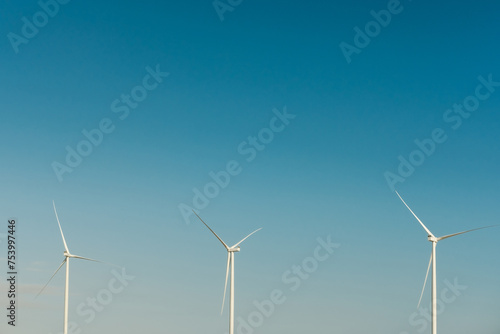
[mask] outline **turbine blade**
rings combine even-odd
[[[221,314],[222,316],[224,306],[225,298],[226,291],[228,278],[230,262],[230,252],[228,252],[227,265],[226,273],[225,284],[223,297],[223,301],[221,310]]]
[[[92,261],[108,265],[113,266],[119,268],[123,268],[119,266],[111,263],[98,260],[93,259],[80,256],[76,255],[72,255],[69,257],[74,258],[81,259],[85,260]]]
[[[67,246],[63,233],[59,220],[55,205],[55,203],[53,200],[53,204],[54,210],[59,227],[62,237],[65,249],[68,253],[70,253]]]
[[[461,232],[448,235],[437,238],[438,241],[445,239],[462,234],[463,234],[474,231],[487,228],[499,226],[497,225],[490,225],[492,226],[487,226],[473,229]]]
[[[424,283],[419,300],[417,307],[417,309],[418,309],[422,299],[424,291],[425,291],[426,284],[428,277],[428,276],[432,261],[433,261],[432,253],[431,251],[431,255],[429,263],[427,270],[426,276],[424,282]]]
[[[246,239],[252,235],[253,234],[262,229],[263,228],[259,228],[248,235],[236,244],[231,247],[232,248],[236,247],[240,244]]]
[[[86,260],[102,263],[104,263],[104,262],[97,260],[93,259],[80,256],[76,255],[72,255],[69,257],[74,258],[76,258]]]
[[[224,246],[228,251],[229,249],[229,248],[219,236],[208,226],[194,210],[192,210],[193,212],[207,228],[211,231]]]
[[[405,205],[413,215],[419,222],[425,230],[430,236],[434,237],[434,236],[430,231],[416,215],[410,208],[402,198],[397,191],[395,191],[398,196]]]
[[[66,256],[65,259],[63,261],[51,277],[48,281],[40,291],[35,297],[35,299],[39,296],[46,287],[57,273],[67,260]]]

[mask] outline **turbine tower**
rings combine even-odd
[[[62,238],[65,250],[64,253],[64,259],[58,268],[54,273],[49,280],[36,296],[38,297],[45,288],[65,263],[66,263],[66,277],[65,284],[64,307],[63,334],[68,334],[68,309],[69,287],[69,262],[70,258],[74,258],[97,262],[103,262],[96,260],[76,255],[71,254],[66,243],[56,209],[54,201],[53,200],[53,205],[56,218],[58,223]]]
[[[434,236],[430,231],[416,215],[410,208],[402,198],[396,190],[397,195],[408,209],[421,225],[428,234],[428,241],[432,242],[432,251],[425,279],[424,284],[420,297],[417,308],[419,307],[425,288],[430,268],[432,263],[432,275],[431,298],[431,334],[437,334],[437,300],[436,277],[436,246],[439,241],[455,236],[466,233],[481,229],[492,227],[496,225],[477,228],[465,231],[439,237]]]
[[[193,212],[200,220],[214,235],[222,244],[226,249],[228,253],[225,284],[224,290],[223,301],[221,310],[221,314],[222,314],[224,306],[225,297],[227,285],[228,276],[230,267],[231,267],[230,292],[229,330],[229,334],[234,334],[234,253],[240,251],[239,245],[245,240],[253,234],[262,229],[262,227],[254,231],[248,235],[236,244],[230,247],[204,222],[198,214],[193,210]]]

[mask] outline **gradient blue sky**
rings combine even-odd
[[[199,214],[230,245],[260,226],[264,229],[245,241],[236,257],[236,315],[246,319],[256,309],[253,302],[265,299],[277,288],[286,298],[254,333],[303,333],[394,334],[430,332],[414,314],[431,249],[425,233],[389,187],[383,173],[397,173],[400,155],[407,159],[417,147],[414,141],[428,139],[435,128],[442,128],[448,138],[396,189],[436,236],[499,223],[500,86],[455,130],[443,118],[445,111],[474,93],[480,76],[500,82],[498,4],[492,1],[401,1],[401,10],[348,64],[338,44],[353,43],[356,25],[362,29],[373,18],[369,11],[386,9],[389,1],[318,1],[310,3],[283,1],[244,1],[220,20],[211,1],[77,2],[61,5],[57,14],[15,53],[7,34],[21,34],[24,16],[30,20],[41,9],[36,0],[0,3],[0,71],[1,121],[0,208],[3,223],[0,232],[1,277],[5,277],[5,238],[7,217],[18,218],[19,292],[18,327],[8,327],[2,313],[1,333],[59,333],[62,329],[64,274],[59,272],[44,295],[33,298],[63,259],[63,246],[50,201],[55,200],[68,244],[73,253],[121,265],[136,278],[88,325],[76,311],[78,305],[106,288],[113,276],[111,266],[72,260],[70,280],[70,320],[79,323],[84,333],[226,333],[228,309],[220,316],[226,256],[224,249],[203,225],[192,218],[188,225],[179,211],[179,204],[192,205],[193,188],[201,189],[212,180],[208,173],[222,170],[231,159],[239,162],[242,170]],[[445,279],[468,287],[439,315],[439,328],[455,334],[500,333],[500,301],[499,228],[477,232],[444,241],[438,244],[438,289],[446,288]],[[64,163],[67,145],[74,148],[84,139],[81,131],[95,129],[103,118],[110,118],[116,128],[60,183],[51,167],[54,161]],[[123,120],[110,108],[113,101],[143,82],[147,66],[171,73]],[[284,110],[296,116],[250,163],[238,150],[239,145],[270,125],[274,109]],[[318,239],[329,237],[341,246],[293,291],[281,276],[314,254]],[[426,291],[422,306],[428,308],[430,291]],[[2,292],[2,310],[8,301]]]

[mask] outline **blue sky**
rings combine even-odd
[[[7,218],[18,219],[18,316],[16,329],[1,321],[1,333],[59,333],[62,329],[64,275],[60,271],[43,295],[33,299],[63,259],[63,246],[51,205],[55,200],[68,245],[73,253],[123,266],[130,280],[91,320],[76,310],[90,298],[104,298],[117,274],[109,265],[72,260],[70,280],[70,318],[83,333],[173,333],[226,333],[228,313],[220,314],[226,256],[224,249],[202,224],[179,208],[194,208],[229,245],[260,227],[264,229],[245,241],[236,257],[236,316],[250,324],[251,333],[385,333],[429,333],[428,323],[416,307],[431,249],[425,233],[393,192],[395,187],[433,233],[439,236],[499,222],[500,116],[497,4],[492,2],[381,1],[292,3],[284,1],[237,1],[220,17],[211,1],[161,2],[72,2],[63,3],[22,1],[0,4],[1,116],[0,210],[4,227],[0,229],[0,259],[5,263]],[[458,283],[457,295],[448,294],[437,326],[453,333],[499,333],[499,232],[496,228],[449,239],[438,244],[438,291]],[[257,304],[270,299],[273,291],[282,293],[280,303],[259,323]],[[322,262],[313,256],[326,239],[338,245],[331,254],[323,248]],[[377,24],[372,13],[390,13],[391,20]],[[358,50],[346,57],[340,46],[343,42]],[[293,274],[294,266],[309,266],[310,274]],[[68,148],[85,154],[67,162]],[[431,292],[427,289],[421,309],[428,308]],[[365,34],[365,45],[360,46],[356,26]],[[198,190],[205,198],[192,203]],[[210,173],[221,175],[217,186]],[[94,133],[92,145],[84,132]],[[30,32],[34,18],[40,26]],[[427,154],[415,141],[426,144]],[[45,5],[52,15],[40,13]],[[2,292],[2,306],[9,301]],[[454,105],[464,105],[460,114]]]

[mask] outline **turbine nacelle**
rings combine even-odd
[[[436,239],[436,237],[432,235],[428,235],[428,241],[437,243],[439,241],[437,237]]]
[[[233,247],[228,249],[228,252],[238,252],[240,251],[240,247],[239,246],[235,247],[233,249]]]

